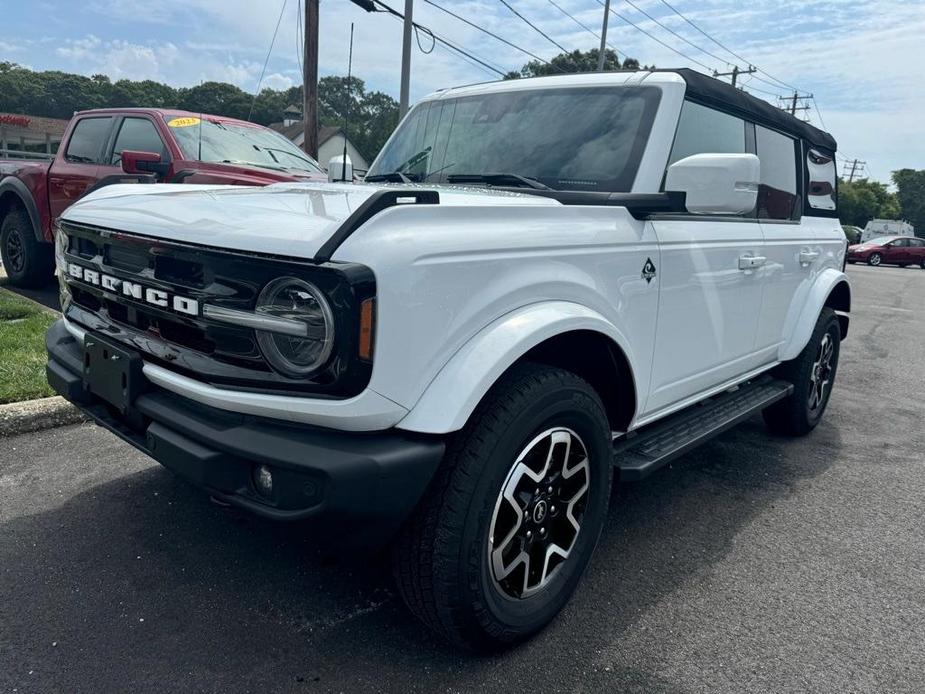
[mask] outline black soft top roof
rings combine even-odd
[[[706,105],[713,106],[759,124],[764,125],[806,140],[813,145],[824,148],[834,153],[837,147],[836,141],[830,134],[796,118],[788,113],[768,103],[717,79],[687,68],[663,71],[677,73],[685,80],[687,87],[687,96]]]

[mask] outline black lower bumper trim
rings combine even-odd
[[[123,414],[89,391],[83,381],[83,348],[69,333],[61,320],[49,330],[45,340],[49,356],[47,375],[52,388],[91,416],[94,420],[173,471],[222,500],[272,520],[333,519],[377,526],[379,532],[397,528],[419,502],[443,455],[445,445],[440,438],[419,436],[394,430],[371,433],[349,433],[231,413],[199,404],[147,384]],[[269,497],[259,494],[252,479],[255,465],[268,465],[274,478]]]

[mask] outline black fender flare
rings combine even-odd
[[[25,209],[31,221],[35,237],[39,242],[46,243],[41,225],[40,217],[37,205],[31,192],[25,184],[19,179],[14,176],[10,175],[0,179],[0,199],[7,193],[12,193],[19,201]]]

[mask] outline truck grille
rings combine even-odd
[[[358,330],[358,307],[363,298],[374,295],[375,288],[371,273],[361,266],[297,262],[287,259],[228,252],[213,248],[177,243],[86,225],[62,222],[59,233],[66,235],[65,261],[138,287],[137,297],[113,287],[96,286],[65,273],[71,297],[66,316],[86,328],[103,332],[145,353],[145,359],[206,382],[268,392],[310,390],[314,394],[346,397],[358,393],[368,382],[371,365],[356,364],[355,355],[349,354],[350,336]],[[343,348],[336,350],[326,368],[309,378],[295,379],[274,371],[261,354],[254,329],[205,319],[200,308],[192,315],[149,303],[142,292],[152,289],[171,297],[182,297],[202,306],[207,304],[243,311],[253,311],[261,289],[270,281],[284,274],[309,279],[325,293],[336,314],[334,334],[346,339]]]

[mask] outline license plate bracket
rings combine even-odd
[[[116,408],[123,414],[127,414],[134,400],[144,388],[143,363],[140,353],[122,346],[112,341],[88,333],[85,338],[84,351],[83,379],[90,391]]]

